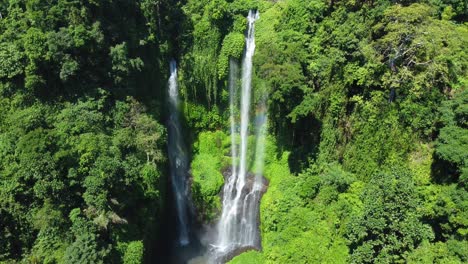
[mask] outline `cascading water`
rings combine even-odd
[[[235,110],[237,105],[236,105],[237,85],[238,66],[237,62],[232,59],[230,61],[229,83],[230,105],[230,123],[231,129],[230,127],[231,145],[231,156],[233,160],[232,164],[232,168],[233,176],[235,173],[235,164],[234,160],[238,157],[237,153],[236,134],[235,136],[236,131]],[[226,196],[223,198],[230,198],[230,196]]]
[[[265,184],[262,177],[263,159],[264,132],[266,125],[266,107],[260,107],[262,115],[257,115],[256,124],[256,137],[257,144],[255,152],[255,164],[256,170],[255,175],[248,173],[248,135],[251,98],[252,74],[252,61],[255,49],[255,22],[259,17],[258,12],[250,11],[248,17],[248,30],[246,36],[246,47],[242,64],[241,100],[240,109],[241,114],[240,121],[240,149],[239,153],[236,138],[236,121],[235,116],[236,102],[237,64],[230,62],[230,69],[229,88],[230,96],[231,152],[233,163],[231,170],[231,174],[226,180],[223,190],[223,211],[217,226],[217,240],[214,245],[215,257],[215,262],[222,262],[226,254],[230,254],[236,250],[244,248],[259,248],[260,242],[258,227],[259,201]],[[235,162],[238,157],[239,167]]]
[[[169,106],[168,137],[168,150],[170,166],[170,172],[173,190],[175,198],[175,203],[177,218],[178,243],[182,246],[189,244],[188,217],[188,196],[189,196],[187,180],[188,166],[188,161],[185,149],[179,118],[179,96],[177,80],[177,66],[175,60],[170,61],[170,76],[168,84]]]
[[[241,234],[243,234],[242,240],[244,245],[256,247],[260,247],[260,242],[259,231],[257,230],[259,214],[259,208],[258,208],[261,196],[264,190],[265,184],[263,177],[264,160],[265,144],[266,144],[265,140],[267,129],[267,119],[266,102],[262,99],[257,108],[255,122],[256,131],[255,138],[256,143],[255,148],[255,156],[254,177],[252,187],[245,197],[243,203],[242,221],[246,223],[242,225]]]
[[[230,214],[232,214],[231,210],[233,210],[232,206],[234,205],[232,202],[237,193],[234,191],[237,183],[237,175],[238,175],[236,167],[235,159],[238,158],[236,138],[236,123],[235,114],[237,105],[235,100],[237,93],[237,86],[238,66],[237,62],[231,59],[230,62],[229,85],[230,103],[231,146],[231,153],[232,161],[231,174],[224,186],[223,199],[223,212],[218,227],[218,239],[217,244],[221,247],[218,249],[224,250],[225,245],[227,245],[229,238],[236,234],[232,233],[237,231],[232,228],[234,227],[229,221]]]

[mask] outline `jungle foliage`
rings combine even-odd
[[[269,133],[266,144],[265,176],[270,183],[260,205],[261,218],[262,252],[250,251],[233,258],[233,263],[468,263],[468,47],[467,2],[462,0],[372,0],[368,1],[302,0],[136,0],[9,0],[0,2],[0,263],[154,263],[156,247],[164,237],[160,230],[164,221],[173,221],[164,205],[168,205],[165,112],[165,95],[169,57],[177,59],[187,141],[192,142],[192,195],[200,223],[213,223],[219,215],[224,170],[230,166],[229,98],[227,85],[230,59],[241,60],[244,48],[245,17],[250,9],[259,9],[260,17],[256,24],[257,49],[254,58],[254,101],[262,100],[261,92],[268,92]]]
[[[186,79],[182,77],[187,101],[204,102],[206,114],[218,111],[225,121],[222,131],[228,135],[227,61],[226,56],[241,60],[236,36],[244,31],[246,22],[239,23],[239,16],[245,17],[250,8],[259,9],[260,17],[256,24],[257,49],[254,59],[254,100],[261,100],[260,91],[268,91],[270,135],[268,139],[265,172],[269,187],[261,202],[262,251],[245,253],[233,259],[233,263],[466,263],[468,212],[466,181],[468,150],[466,118],[468,69],[468,35],[466,3],[451,1],[307,1],[294,0],[273,1],[188,1],[185,11],[194,24],[193,45],[184,53],[192,68],[184,68]],[[202,132],[195,144],[200,145],[215,143],[218,128],[204,126],[209,132]],[[206,162],[205,171],[215,166],[223,170],[220,162],[209,161],[206,150],[195,148],[194,161],[200,159]],[[227,136],[218,140],[218,148],[211,148],[214,154],[229,157],[228,140]],[[215,212],[221,209],[212,206],[213,192],[202,196]],[[221,188],[217,180],[204,177],[205,185]],[[197,58],[213,61],[207,68],[207,61],[197,63]],[[199,172],[201,163],[195,162]],[[214,150],[223,147],[223,153]]]
[[[135,1],[13,0],[0,3],[0,232],[0,263],[140,263],[154,251],[161,222],[165,195],[165,144],[166,130],[161,123],[163,115],[162,106],[166,78],[160,62],[168,52],[167,41],[172,37],[161,29],[165,22],[162,18],[171,14],[166,1]],[[159,19],[159,24],[152,23]]]

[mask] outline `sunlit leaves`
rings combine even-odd
[[[433,235],[429,227],[422,224],[419,219],[421,216],[418,210],[420,202],[414,191],[414,186],[410,175],[400,169],[390,173],[381,173],[374,176],[366,187],[363,197],[363,215],[357,216],[349,223],[347,237],[350,243],[351,255],[350,261],[356,263],[373,263],[373,261],[386,262],[402,262],[408,251],[415,248],[425,239],[431,239]]]
[[[20,52],[16,46],[11,44],[3,43],[3,41],[0,45],[0,78],[12,78],[24,72],[24,63],[23,65],[24,54]]]

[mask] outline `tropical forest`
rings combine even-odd
[[[468,0],[0,0],[0,264],[281,264],[400,263],[447,264],[468,263]]]

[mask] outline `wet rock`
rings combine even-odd
[[[260,249],[254,246],[239,246],[241,247],[236,247],[231,250],[227,252],[223,255],[218,257],[216,261],[217,264],[226,263],[233,259],[235,257],[245,252],[252,250],[260,250]]]

